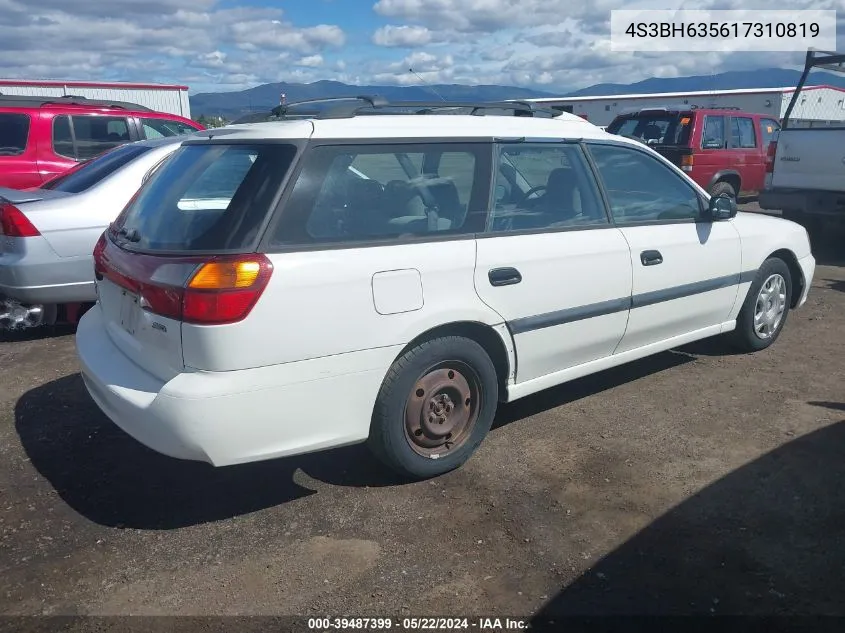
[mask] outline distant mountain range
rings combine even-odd
[[[457,84],[425,86],[358,86],[332,81],[320,81],[308,84],[288,83],[272,83],[237,92],[199,93],[190,97],[192,115],[220,116],[229,119],[251,112],[267,110],[279,103],[280,94],[285,93],[289,103],[305,99],[378,94],[390,100],[437,101],[441,98],[450,101],[492,101],[510,99],[562,96],[600,96],[635,93],[678,92],[795,86],[802,72],[795,70],[772,68],[749,71],[733,71],[713,75],[672,78],[652,78],[630,84],[599,84],[564,94],[503,85],[482,85],[474,86]],[[807,83],[811,85],[828,84],[845,88],[845,76],[815,71]]]

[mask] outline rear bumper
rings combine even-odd
[[[24,304],[52,304],[95,301],[94,273],[92,256],[60,258],[44,239],[39,237],[30,238],[0,238],[5,241],[0,248],[0,294]]]
[[[810,215],[822,215],[845,216],[845,192],[836,192],[769,188],[759,192],[758,205],[763,209],[802,213]]]
[[[216,467],[304,453],[360,442],[367,438],[373,406],[383,378],[398,349],[388,348],[268,367],[226,372],[185,371],[165,382],[142,369],[121,352],[107,333],[98,305],[84,315],[77,326],[76,342],[84,383],[93,400],[111,420],[136,440],[156,451],[175,458],[208,462]]]

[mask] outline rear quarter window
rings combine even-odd
[[[648,145],[662,145],[683,146],[689,144],[692,118],[688,113],[667,112],[663,113],[651,111],[637,114],[623,115],[615,119],[607,128],[607,132],[638,140]]]
[[[112,234],[125,249],[142,251],[193,252],[235,252],[254,249],[286,175],[296,155],[296,147],[287,143],[251,144],[204,144],[183,146],[152,174],[135,199],[116,222]]]
[[[7,156],[17,156],[23,154],[26,150],[29,135],[30,123],[29,115],[16,113],[0,113],[0,157]]]

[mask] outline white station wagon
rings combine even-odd
[[[767,348],[781,333],[789,310],[804,304],[816,266],[805,230],[795,222],[738,212],[733,198],[711,198],[682,172],[646,146],[603,131],[577,116],[542,117],[526,104],[509,104],[517,116],[490,113],[482,103],[470,114],[438,114],[436,109],[355,97],[317,106],[294,104],[277,109],[278,120],[210,130],[188,141],[152,176],[100,240],[95,250],[98,302],[79,322],[77,344],[84,381],[93,399],[114,422],[140,442],[166,455],[223,466],[303,453],[366,441],[381,461],[412,479],[435,476],[464,464],[489,431],[499,402],[510,402],[559,384],[708,336],[725,335],[746,352]]]

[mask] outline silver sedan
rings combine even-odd
[[[47,183],[41,189],[19,190],[0,188],[0,328],[35,327],[56,322],[59,305],[87,303],[96,301],[93,261],[93,250],[100,235],[118,215],[146,178],[180,146],[184,136],[142,141],[121,146],[81,165]]]

